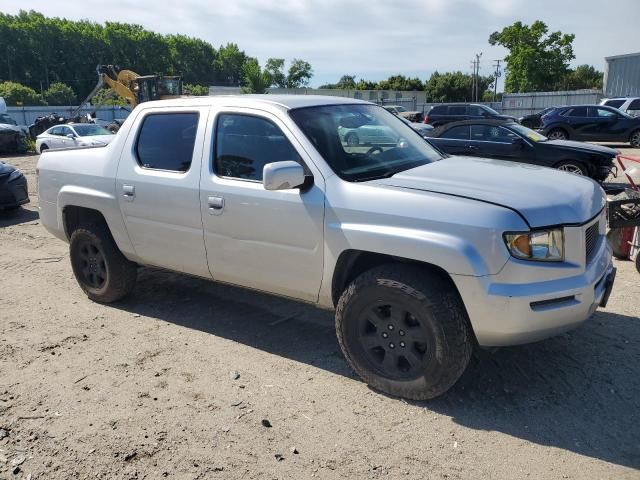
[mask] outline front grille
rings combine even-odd
[[[592,225],[586,229],[585,234],[585,238],[586,262],[589,263],[596,249],[598,243],[599,235],[599,222],[597,222]]]

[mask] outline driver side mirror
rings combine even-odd
[[[282,161],[266,164],[263,169],[263,185],[266,190],[285,190],[299,188],[305,183],[305,176],[303,167],[298,163],[294,161]]]
[[[65,137],[72,139],[74,139],[76,137],[73,133],[69,133],[65,135],[67,136]]]

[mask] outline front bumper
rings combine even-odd
[[[24,176],[11,182],[6,181],[2,182],[0,180],[0,209],[7,208],[14,208],[29,202],[27,179]]]
[[[478,342],[482,346],[506,346],[534,342],[573,329],[589,318],[599,306],[605,307],[612,289],[615,272],[611,258],[612,253],[605,237],[601,235],[597,251],[588,264],[579,273],[572,269],[567,269],[569,276],[521,284],[522,278],[507,283],[500,275],[479,277],[453,275],[452,277],[462,297]]]

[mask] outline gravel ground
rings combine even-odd
[[[50,236],[39,224],[34,174],[37,156],[7,159],[29,176],[32,203],[16,213],[0,213],[0,478],[205,479],[401,478],[414,479],[640,479],[640,277],[631,262],[617,262],[618,278],[609,306],[576,331],[532,345],[479,353],[461,380],[448,394],[431,402],[410,403],[373,392],[350,372],[338,349],[330,313],[290,301],[154,269],[142,269],[134,296],[112,307],[92,303],[81,293],[72,275],[66,245]]]

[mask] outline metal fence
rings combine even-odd
[[[35,106],[19,107],[11,106],[7,108],[7,112],[19,125],[31,125],[38,116],[45,116],[54,113],[64,117],[69,117],[75,110],[78,106]],[[96,112],[97,118],[107,121],[126,118],[130,112],[126,109],[116,106],[104,106],[99,108],[82,108],[79,113],[81,114]]]
[[[540,92],[525,93],[503,94],[501,113],[517,117],[539,112],[545,108],[555,106],[590,104],[598,104],[602,97],[602,92],[599,90],[580,90],[576,91]]]

